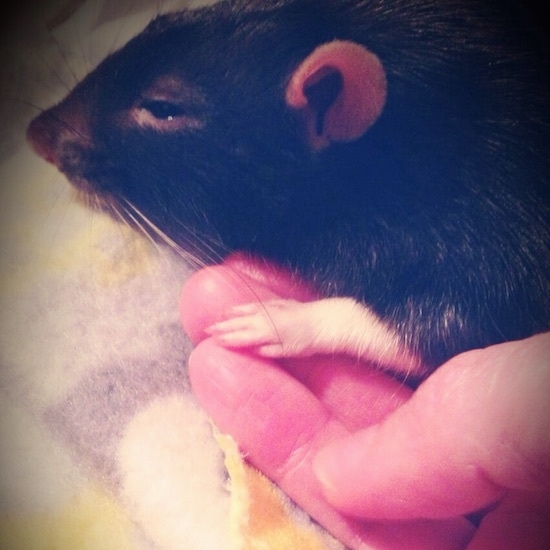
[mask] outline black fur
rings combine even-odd
[[[227,251],[242,250],[270,258],[296,271],[326,295],[347,295],[364,302],[395,327],[405,343],[434,367],[463,350],[524,337],[550,329],[549,69],[546,49],[536,34],[517,18],[492,11],[491,2],[450,0],[261,0],[227,2],[197,11],[163,15],[85,79],[62,105],[42,115],[29,129],[30,140],[78,185],[84,180],[103,196],[125,197],[185,248],[202,251],[216,260]],[[312,152],[302,138],[299,123],[284,102],[284,89],[293,70],[316,45],[338,38],[358,41],[380,57],[387,74],[388,100],[381,117],[363,138],[348,144],[334,145],[322,154]],[[161,74],[177,75],[185,81],[186,99],[182,108],[201,122],[200,127],[171,132],[140,128],[123,117],[153,80]]]

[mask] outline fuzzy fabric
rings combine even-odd
[[[341,548],[259,473],[246,465],[231,438],[219,434],[193,398],[185,368],[191,347],[180,326],[178,304],[181,286],[191,272],[190,266],[171,252],[151,245],[148,241],[102,215],[88,211],[75,202],[69,186],[60,173],[33,154],[24,141],[25,127],[39,109],[49,106],[111,50],[143,27],[159,6],[163,10],[194,2],[82,1],[57,0],[35,4],[5,36],[1,69],[3,125],[0,144],[0,255],[0,547],[4,550],[160,550],[307,549]]]

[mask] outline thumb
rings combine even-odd
[[[507,343],[462,354],[445,364],[423,383],[411,399],[381,423],[359,432],[320,451],[314,462],[314,468],[329,502],[345,513],[367,518],[407,519],[452,517],[478,510],[500,499],[509,488],[533,491],[550,491],[550,344],[550,333],[519,342]]]

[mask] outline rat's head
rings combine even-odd
[[[41,156],[58,166],[89,201],[116,213],[132,223],[150,229],[155,226],[189,251],[216,252],[239,249],[283,259],[298,236],[306,243],[328,220],[360,214],[362,219],[377,219],[378,227],[409,221],[425,211],[426,224],[451,203],[461,204],[463,189],[511,180],[519,164],[532,173],[516,177],[517,182],[536,180],[543,172],[531,156],[538,127],[526,127],[542,117],[533,89],[545,89],[539,82],[544,71],[534,70],[528,59],[507,48],[513,41],[510,25],[500,28],[478,13],[486,4],[459,0],[420,0],[410,3],[399,0],[228,0],[211,7],[161,16],[82,81],[63,102],[40,115],[30,126],[29,139]],[[527,74],[536,84],[526,91],[522,80]],[[515,144],[525,143],[521,152]]]
[[[382,110],[385,99],[385,73],[376,56],[353,41],[333,41],[326,25],[309,17],[307,2],[293,15],[297,27],[289,30],[283,22],[293,4],[239,2],[225,2],[214,7],[160,16],[127,45],[107,58],[58,105],[44,112],[31,123],[28,136],[37,153],[56,165],[90,203],[149,229],[154,225],[186,248],[254,249],[254,240],[268,242],[305,205],[312,205],[311,195],[319,192],[319,153],[335,142],[355,140],[373,124]],[[308,16],[313,26],[303,26]]]

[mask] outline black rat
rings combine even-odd
[[[89,202],[208,261],[218,262],[229,252],[240,251],[271,260],[309,282],[325,298],[305,305],[288,301],[242,306],[210,330],[225,345],[253,347],[262,355],[279,356],[342,351],[368,359],[398,373],[421,377],[461,351],[524,337],[550,329],[549,75],[547,49],[522,21],[482,0],[228,0],[210,7],[157,16],[144,31],[106,59],[58,105],[42,113],[31,124],[27,136],[37,152],[60,169]]]

